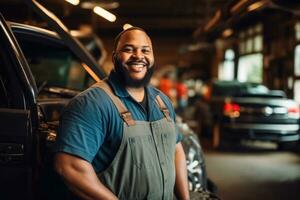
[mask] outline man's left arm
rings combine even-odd
[[[188,182],[187,175],[187,171],[185,154],[182,146],[180,142],[176,144],[175,151],[175,163],[176,175],[175,186],[174,191],[176,196],[178,200],[188,200],[189,198]]]

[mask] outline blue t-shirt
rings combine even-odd
[[[94,168],[96,172],[100,172],[107,168],[115,156],[121,143],[123,134],[123,121],[117,109],[110,98],[102,89],[96,87],[87,89],[71,100],[67,107],[64,110],[61,116],[56,143],[55,142],[54,152],[65,152],[77,156],[90,162]],[[171,117],[175,122],[175,113],[172,105],[169,99],[157,89],[151,86],[147,86],[148,110],[148,116],[143,107],[130,96],[126,89],[122,86],[113,73],[111,73],[109,77],[108,81],[117,97],[119,97],[126,107],[131,113],[134,120],[141,121],[156,121],[165,117],[154,99],[159,94],[170,112]],[[177,134],[177,142],[181,141],[183,137],[179,132],[176,126]]]

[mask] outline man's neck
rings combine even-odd
[[[138,88],[126,87],[126,89],[132,98],[138,102],[142,102],[142,101],[144,98],[145,92],[145,88],[143,87]]]

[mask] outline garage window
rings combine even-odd
[[[294,85],[293,89],[294,97],[295,100],[300,103],[300,44],[299,44],[295,47],[294,56]]]
[[[296,46],[294,54],[295,55],[294,60],[294,75],[296,76],[300,76],[300,44]]]
[[[244,82],[250,82],[261,83],[263,76],[263,53],[262,55],[263,47],[263,40],[262,31],[263,29],[261,24],[257,24],[257,25],[249,27],[248,29],[244,30],[239,33],[239,52],[240,56],[238,60],[238,67],[237,80]]]
[[[262,54],[258,53],[257,54],[253,54],[242,56],[239,58],[238,67],[239,65],[238,72],[238,80],[242,82],[251,82],[260,83],[262,82],[263,58]]]
[[[218,77],[219,80],[233,80],[234,78],[234,62],[235,54],[233,50],[231,49],[227,49],[225,52],[225,58],[223,62],[221,62],[219,66]]]
[[[297,22],[295,25],[295,35],[297,40],[300,40],[300,22]]]
[[[298,44],[296,46],[294,52],[294,79],[293,90],[294,100],[300,103],[300,43],[299,45],[300,39],[300,22],[297,22],[295,25],[295,37],[297,41]]]
[[[298,102],[299,104],[300,102],[300,91],[299,93],[300,89],[300,80],[296,80],[295,82],[294,80],[294,100]]]

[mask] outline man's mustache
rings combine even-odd
[[[148,68],[150,64],[146,61],[144,60],[130,60],[125,63],[127,65],[137,64],[141,64],[147,66]]]

